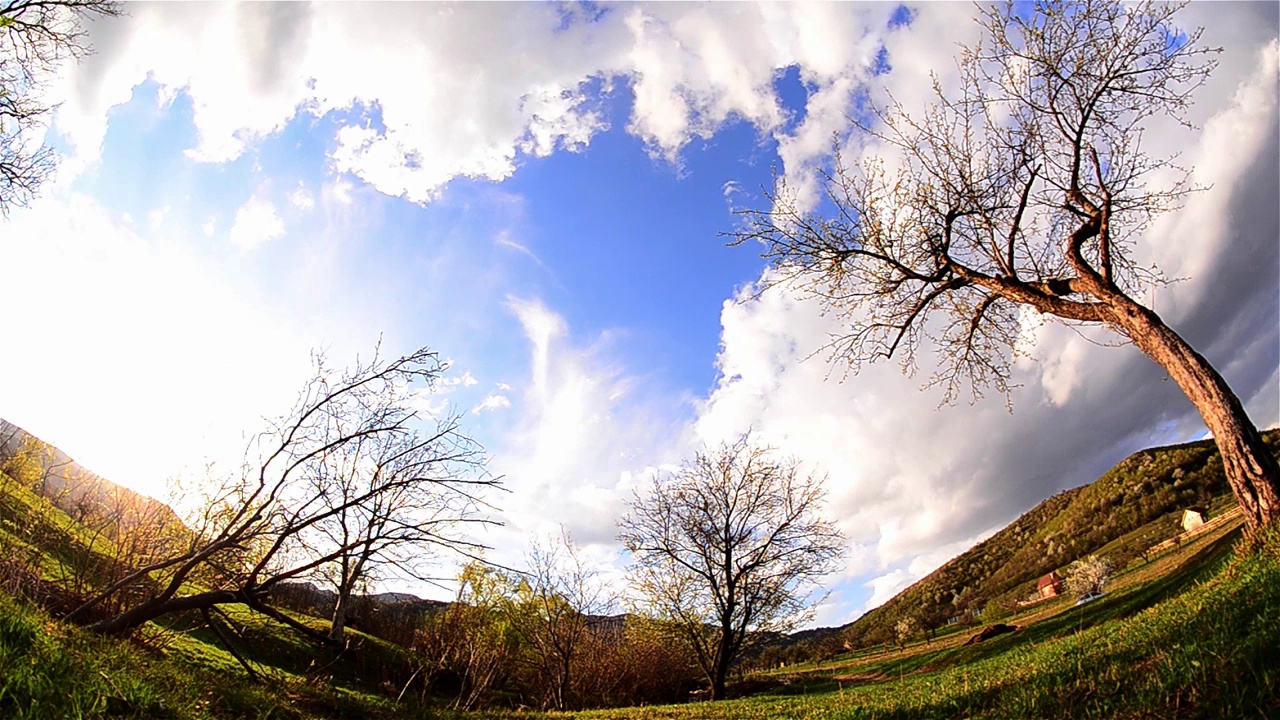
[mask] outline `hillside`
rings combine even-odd
[[[1037,505],[1004,529],[950,561],[888,601],[837,631],[854,647],[890,641],[894,624],[909,616],[923,629],[944,627],[949,619],[971,617],[974,612],[986,612],[984,619],[999,619],[1016,607],[1016,602],[1033,596],[1037,579],[1052,571],[1063,571],[1073,560],[1091,554],[1105,555],[1118,570],[1140,561],[1145,549],[1178,533],[1183,509],[1193,505],[1208,506],[1211,516],[1235,507],[1216,448],[1211,440],[1141,450],[1122,461],[1093,483],[1062,492]],[[1263,433],[1268,446],[1280,457],[1280,429]]]
[[[80,517],[94,510],[106,510],[126,516],[124,520],[133,524],[139,521],[169,523],[178,521],[176,514],[162,502],[135,492],[102,477],[84,467],[60,449],[43,441],[7,420],[0,419],[0,462],[6,465],[10,475],[17,475],[11,464],[16,462],[24,466],[25,478],[15,478],[69,514]]]

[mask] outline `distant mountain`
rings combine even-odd
[[[1107,557],[1117,569],[1125,567],[1149,547],[1178,533],[1183,510],[1192,506],[1208,506],[1214,514],[1235,506],[1214,441],[1207,440],[1140,451],[1130,456],[1093,483],[1059,493],[1030,510],[1007,527],[937,569],[884,604],[843,627],[809,632],[807,640],[837,633],[855,647],[889,641],[896,621],[910,616],[923,629],[945,625],[949,618],[965,617],[990,608],[994,617],[1012,609],[1017,601],[1035,595],[1037,579],[1053,571],[1062,572],[1072,561],[1092,553]],[[1263,432],[1264,442],[1280,457],[1280,429]]]

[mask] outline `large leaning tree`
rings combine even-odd
[[[314,500],[318,521],[297,537],[312,555],[333,558],[318,567],[314,577],[336,593],[328,637],[342,641],[356,590],[372,582],[391,578],[430,581],[437,558],[434,548],[459,545],[454,533],[461,520],[472,516],[479,502],[472,492],[459,492],[482,473],[480,447],[461,431],[457,414],[446,413],[422,419],[415,410],[413,376],[370,377],[378,363],[345,371],[330,370],[318,356],[316,384],[320,389],[353,388],[317,407],[313,444],[327,449],[301,467],[308,483],[301,486],[307,499]],[[445,369],[433,354],[421,354],[412,368],[428,384]]]
[[[965,383],[1007,392],[1012,354],[1026,308],[1069,323],[1102,325],[1129,341],[1166,370],[1202,415],[1219,448],[1229,482],[1252,530],[1280,518],[1280,470],[1240,401],[1214,367],[1137,297],[1162,278],[1134,260],[1135,247],[1158,214],[1174,209],[1189,192],[1188,173],[1143,149],[1144,129],[1153,118],[1170,118],[1184,123],[1193,95],[1216,65],[1214,49],[1202,46],[1200,31],[1182,33],[1173,23],[1177,4],[1039,0],[1032,5],[1010,4],[982,11],[983,37],[958,57],[959,85],[953,92],[936,83],[930,108],[914,115],[892,99],[860,127],[880,154],[867,153],[855,168],[840,161],[826,179],[826,195],[835,211],[821,215],[803,209],[783,184],[770,210],[748,212],[734,242],[761,241],[774,267],[773,280],[812,295],[844,326],[829,348],[851,368],[899,354],[909,366],[918,350],[931,343],[942,368],[932,379],[951,400]],[[1181,179],[1160,184],[1172,172]]]
[[[657,481],[649,494],[635,496],[630,512],[620,521],[620,539],[632,556],[632,578],[644,601],[664,619],[675,623],[710,684],[711,699],[724,699],[728,671],[743,653],[776,633],[789,631],[811,616],[810,601],[818,579],[836,570],[844,551],[844,538],[824,514],[825,490],[820,479],[802,473],[795,461],[776,459],[770,449],[757,446],[745,435],[736,442],[698,455],[672,476]]]
[[[300,393],[295,407],[252,442],[241,472],[212,487],[207,500],[188,523],[179,547],[123,572],[69,614],[67,618],[104,634],[126,633],[154,619],[176,612],[199,611],[210,623],[224,605],[240,605],[285,624],[320,643],[333,643],[333,639],[277,610],[271,592],[283,584],[334,571],[347,590],[375,564],[413,550],[419,554],[444,547],[468,553],[480,549],[462,532],[468,523],[485,523],[483,491],[498,482],[484,472],[478,446],[461,433],[454,419],[422,418],[413,408],[411,388],[429,386],[444,370],[435,353],[423,349],[391,361],[375,358],[343,373],[317,372]]]
[[[83,22],[98,16],[115,16],[121,12],[121,4],[105,0],[0,0],[0,214],[27,203],[54,168],[54,154],[41,138],[53,108],[44,97],[48,84],[65,61],[79,59],[89,52]]]

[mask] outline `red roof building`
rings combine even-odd
[[[1040,598],[1045,599],[1055,597],[1060,594],[1062,587],[1062,578],[1054,571],[1040,578],[1038,582],[1037,588]]]

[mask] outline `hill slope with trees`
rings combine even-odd
[[[1234,509],[1235,503],[1212,439],[1154,448],[1134,453],[1091,484],[1063,491],[1037,505],[1005,528],[945,564],[885,603],[838,630],[838,637],[852,648],[892,641],[896,623],[910,617],[920,630],[944,628],[949,619],[973,620],[976,612],[985,619],[998,620],[1036,592],[1036,580],[1053,571],[1062,573],[1073,560],[1092,554],[1105,555],[1117,569],[1142,560],[1149,547],[1178,534],[1183,511],[1190,506],[1209,507],[1211,516]],[[1272,453],[1280,456],[1280,429],[1263,432],[1264,441]]]

